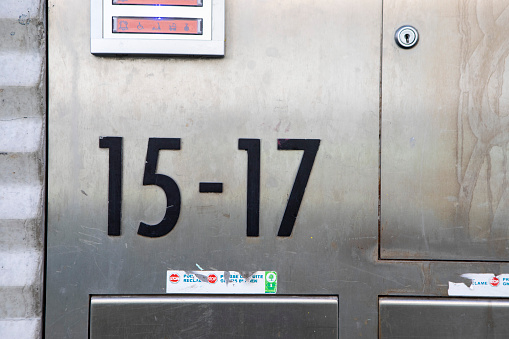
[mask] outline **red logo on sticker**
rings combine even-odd
[[[171,283],[175,283],[174,284],[179,282],[180,278],[180,276],[178,274],[174,273],[170,275],[169,280]]]
[[[216,283],[217,279],[217,276],[213,274],[210,274],[208,277],[208,282],[213,284]]]
[[[490,279],[490,282],[491,286],[495,287],[499,285],[500,282],[498,278],[496,277],[494,277]]]

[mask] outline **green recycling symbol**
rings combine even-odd
[[[265,274],[265,293],[276,293],[277,291],[277,273],[274,271],[266,271]]]

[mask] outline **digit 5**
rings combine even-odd
[[[165,214],[161,222],[155,225],[149,225],[141,222],[138,231],[138,235],[149,237],[161,237],[166,235],[173,229],[177,222],[179,217],[181,206],[181,197],[179,188],[175,181],[170,177],[165,175],[156,173],[159,151],[162,150],[180,150],[180,138],[149,138],[146,161],[143,181],[143,185],[156,185],[163,189],[167,199],[166,210]]]

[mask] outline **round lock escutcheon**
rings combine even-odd
[[[408,49],[413,47],[418,43],[419,37],[418,31],[413,27],[408,25],[406,25],[401,27],[396,31],[395,36],[395,40],[398,46],[405,49]]]

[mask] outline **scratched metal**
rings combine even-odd
[[[267,296],[262,297],[244,296],[227,297],[211,296],[146,296],[144,297],[92,297],[90,309],[90,339],[139,338],[178,338],[182,337],[205,338],[268,338],[276,336],[282,338],[316,338],[333,339],[338,337],[338,297],[289,297]],[[233,326],[229,324],[242,324],[242,326]]]
[[[509,331],[509,324],[507,320],[509,313],[509,301],[505,300],[481,299],[454,299],[432,298],[403,298],[385,297],[380,299],[380,329],[379,338],[492,338],[506,338]]]
[[[380,41],[382,25],[382,2],[364,0],[226,1],[226,55],[220,59],[156,57],[94,57],[89,50],[89,2],[79,0],[49,1],[49,145],[46,322],[47,338],[87,338],[90,295],[164,295],[167,269],[190,271],[202,270],[233,270],[247,272],[270,270],[278,271],[278,295],[310,296],[317,295],[338,296],[339,338],[377,337],[379,295],[446,296],[449,282],[468,272],[508,272],[507,264],[378,261],[378,218]],[[180,219],[171,234],[152,240],[136,235],[140,221],[151,224],[159,222],[165,212],[165,196],[159,187],[142,185],[148,137],[182,137],[181,151],[161,151],[157,172],[171,176],[178,184],[183,198]],[[422,40],[411,52],[396,48],[392,33],[402,24],[415,24],[389,0],[383,13],[391,13],[398,18],[384,20],[384,59],[389,52],[402,57],[384,62],[384,94],[388,79],[398,92],[413,75],[389,69],[410,64],[404,58],[422,59],[431,70],[449,62],[438,52],[455,48],[433,40],[439,47],[425,57],[418,54],[427,44],[426,30],[420,31]],[[292,235],[286,238],[276,236],[302,155],[300,151],[277,151],[277,138],[313,138],[322,140]],[[108,149],[99,149],[99,136],[122,136],[124,155],[122,236],[107,236]],[[260,237],[246,238],[246,188],[247,154],[237,148],[239,138],[261,138],[261,176]],[[436,1],[426,8],[417,8],[415,26],[420,29],[424,20],[437,31],[439,19],[450,18],[453,29],[459,23],[458,11],[440,12],[446,6]],[[438,71],[414,76],[409,89],[427,85],[458,88],[459,65],[437,81]],[[394,113],[419,109],[423,102],[431,106],[435,100],[405,101],[393,92]],[[223,182],[223,194],[199,194],[199,182]],[[387,173],[395,173],[385,159],[391,152],[383,151],[383,190],[387,189]],[[201,327],[213,318],[206,313],[191,325]],[[382,217],[391,209],[384,197]],[[397,234],[382,229],[383,240]],[[225,322],[225,328],[243,326],[237,322]],[[384,105],[384,134],[387,126],[387,110]],[[447,158],[434,161],[448,168]],[[411,226],[400,224],[402,235]],[[182,337],[191,337],[193,332],[183,331]],[[459,89],[452,105],[457,108]],[[404,182],[411,193],[412,181]],[[450,139],[454,141],[457,133],[451,131]],[[419,241],[405,238],[409,244]]]
[[[509,261],[509,187],[508,183],[509,101],[506,62],[509,51],[509,9],[504,1],[389,1],[384,2],[384,29],[382,111],[381,254],[383,258],[408,258]],[[408,23],[417,28],[422,39],[415,48],[409,50],[397,49],[391,38],[394,28]]]

